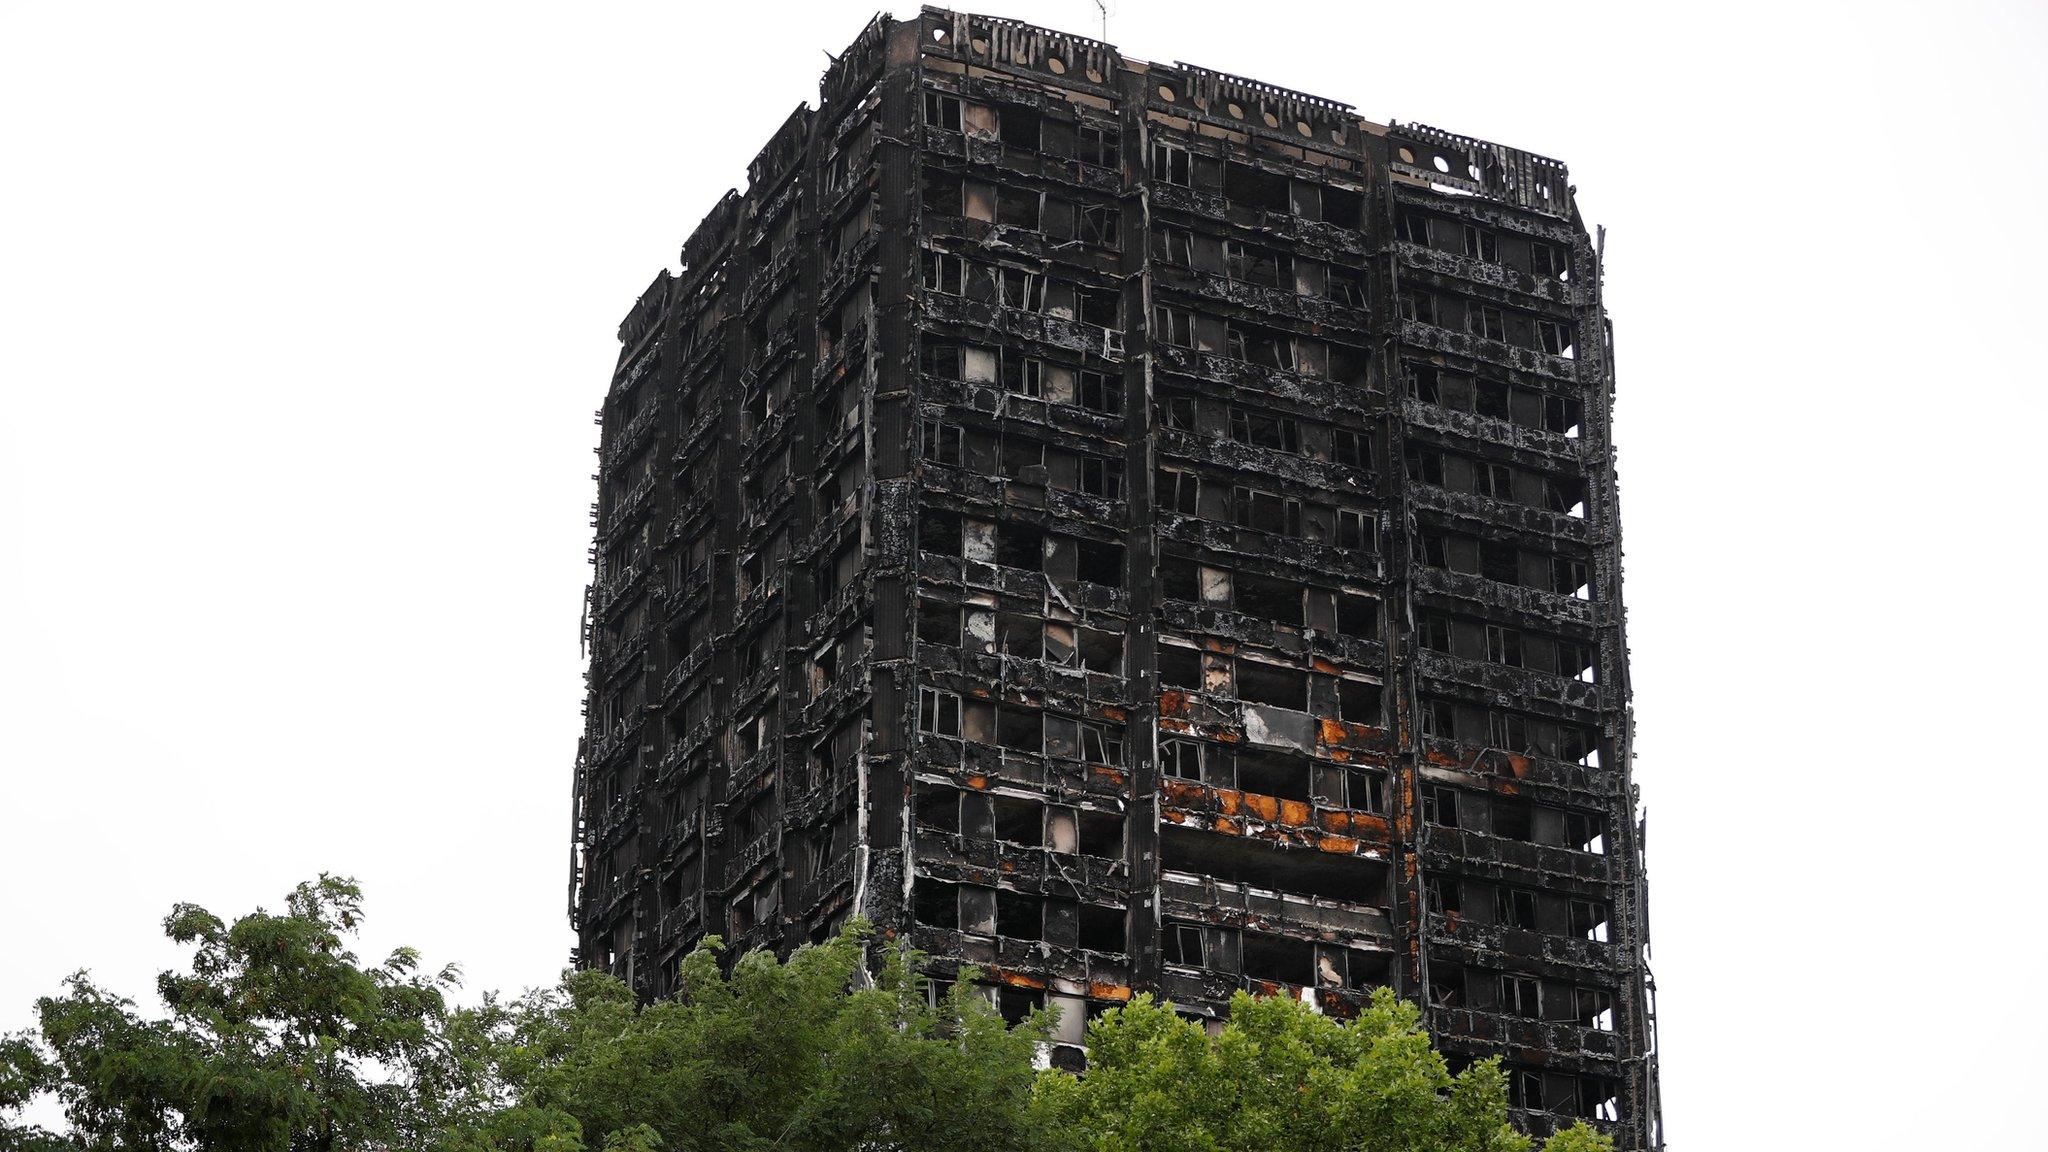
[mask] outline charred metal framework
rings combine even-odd
[[[1638,1149],[1660,1143],[1641,840],[1630,770],[1630,711],[1610,416],[1614,375],[1598,265],[1561,163],[1428,127],[1371,124],[1340,103],[1184,64],[1144,64],[1100,42],[997,19],[927,8],[913,21],[878,17],[824,76],[819,108],[796,110],[621,325],[623,351],[601,420],[587,728],[576,773],[571,903],[582,965],[612,969],[649,997],[672,989],[679,956],[704,934],[785,951],[860,915],[929,952],[942,979],[973,963],[1005,1011],[1063,1008],[1055,1061],[1076,1062],[1086,1017],[1145,989],[1212,1020],[1236,989],[1305,996],[1341,1014],[1383,984],[1416,1001],[1450,1057],[1503,1056],[1519,1121],[1534,1130],[1586,1116]]]

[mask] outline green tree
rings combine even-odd
[[[71,1129],[64,1138],[28,1126],[0,1123],[0,1148],[208,1149],[229,1152],[426,1146],[452,1101],[440,1028],[447,1014],[442,992],[456,981],[453,969],[425,975],[415,952],[401,949],[379,965],[362,966],[346,945],[361,917],[361,892],[353,882],[325,875],[294,890],[282,915],[258,910],[230,924],[194,905],[180,905],[163,921],[167,936],[195,949],[189,972],[164,972],[156,987],[169,1015],[156,1020],[140,1017],[133,1002],[102,990],[82,971],[66,980],[66,994],[37,1001],[38,1035],[9,1036],[0,1047],[0,1116],[46,1091],[57,1095]]]
[[[1506,1084],[1495,1062],[1480,1062],[1453,1077],[1421,1028],[1417,1009],[1382,989],[1354,1020],[1339,1022],[1292,998],[1235,995],[1222,1034],[1215,1037],[1146,996],[1102,1016],[1088,1027],[1089,1072],[1078,1078],[1049,1073],[1040,1078],[1032,1107],[1036,1125],[1054,1146],[1085,1152],[1517,1152],[1531,1143],[1507,1125]],[[1577,1125],[1545,1142],[1545,1152],[1594,1152],[1612,1146],[1604,1136]]]
[[[169,936],[194,950],[189,970],[158,979],[167,1014],[152,1019],[77,973],[63,994],[38,1001],[36,1033],[0,1038],[0,1152],[61,1152],[84,1148],[148,1152],[386,1152],[829,1152],[1525,1152],[1530,1142],[1506,1126],[1505,1081],[1491,1062],[1451,1077],[1409,1005],[1384,992],[1355,1021],[1337,1022],[1292,999],[1236,997],[1223,1033],[1215,1038],[1144,996],[1090,1024],[1090,1071],[1081,1078],[1033,1067],[1049,1018],[1009,1029],[965,973],[943,998],[931,998],[914,951],[877,944],[863,924],[781,961],[755,952],[722,966],[713,937],[682,960],[679,996],[643,1007],[624,985],[600,972],[567,973],[558,985],[506,1002],[491,994],[462,1011],[445,1005],[454,970],[425,975],[410,949],[365,967],[348,947],[361,920],[361,893],[351,881],[324,876],[292,893],[282,915],[257,911],[232,923],[185,904],[164,921]],[[5,1119],[45,1092],[61,1102],[70,1130],[55,1134]],[[1608,1140],[1578,1126],[1546,1142],[1544,1152],[1601,1152]]]
[[[1013,1030],[963,982],[932,1004],[911,952],[887,948],[880,971],[871,977],[864,966],[867,932],[858,925],[834,939],[796,952],[784,963],[758,951],[740,958],[727,976],[715,960],[716,938],[708,940],[682,962],[682,995],[642,1008],[622,984],[600,973],[572,973],[561,986],[494,1013],[485,1026],[500,1037],[497,1073],[519,1101],[477,1131],[473,1147],[515,1149],[790,1150],[901,1149],[907,1152],[1000,1152],[1033,1146],[1028,1110],[1035,1077],[1031,1061],[1044,1024]]]

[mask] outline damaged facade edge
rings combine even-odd
[[[1614,371],[1597,261],[1560,162],[1429,127],[1369,123],[1338,102],[1194,66],[1129,60],[1108,44],[998,19],[927,8],[913,21],[877,17],[824,75],[818,108],[798,107],[625,319],[601,436],[587,724],[576,767],[570,905],[583,966],[609,968],[650,998],[674,990],[678,959],[706,932],[779,952],[827,936],[853,914],[926,951],[941,982],[971,964],[1006,1013],[1061,1007],[1054,1061],[1079,1067],[1087,1016],[1146,990],[1213,1021],[1237,989],[1302,996],[1343,1015],[1383,984],[1415,1002],[1452,1063],[1501,1056],[1518,1125],[1539,1133],[1583,1116],[1631,1148],[1661,1147],[1641,823],[1637,820],[1611,420]]]

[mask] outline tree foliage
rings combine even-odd
[[[40,1091],[55,1092],[69,1124],[69,1145],[35,1129],[9,1128],[0,1137],[20,1146],[160,1150],[191,1148],[317,1150],[419,1145],[438,1125],[446,1084],[437,1074],[446,1008],[443,993],[457,979],[454,970],[423,974],[417,954],[403,948],[379,964],[364,967],[346,945],[361,915],[361,891],[350,881],[325,875],[294,890],[281,915],[259,910],[229,924],[198,906],[177,905],[163,923],[167,936],[194,949],[189,972],[164,972],[156,988],[168,1014],[152,1020],[138,1015],[134,1002],[100,989],[83,971],[66,980],[66,994],[38,1001],[39,1037],[11,1037],[0,1051],[0,1108],[19,1104]]]
[[[1034,1100],[1036,1127],[1057,1147],[1089,1152],[1518,1152],[1531,1143],[1507,1125],[1506,1083],[1494,1061],[1479,1062],[1454,1077],[1431,1046],[1415,1007],[1382,988],[1357,1018],[1339,1022],[1292,998],[1236,995],[1219,1036],[1144,995],[1094,1021],[1088,1029],[1089,1067],[1085,1077],[1044,1075]],[[1576,1127],[1547,1141],[1545,1152],[1590,1152],[1609,1143],[1589,1129]]]
[[[165,1013],[149,1018],[81,973],[37,1006],[38,1030],[0,1039],[0,1152],[114,1149],[148,1152],[331,1152],[396,1149],[454,1152],[1241,1152],[1523,1152],[1530,1142],[1507,1127],[1504,1082],[1490,1062],[1450,1076],[1409,1005],[1384,992],[1355,1021],[1337,1022],[1292,999],[1238,996],[1218,1037],[1143,996],[1089,1025],[1090,1072],[1079,1078],[1033,1065],[1049,1017],[1010,1029],[965,976],[942,997],[931,996],[913,951],[876,945],[862,925],[782,961],[754,952],[722,967],[715,937],[684,958],[679,996],[643,1007],[623,984],[599,972],[569,973],[553,988],[455,1010],[445,1003],[455,971],[426,974],[410,949],[365,967],[348,947],[361,919],[361,893],[351,881],[325,876],[292,892],[282,915],[257,911],[230,924],[193,905],[173,909],[164,930],[194,952],[189,970],[158,979]],[[69,1130],[54,1134],[6,1118],[47,1092],[61,1104]],[[1544,1152],[1599,1152],[1607,1140],[1580,1126],[1547,1141]]]
[[[1034,1079],[1032,1030],[1010,1030],[987,1002],[961,985],[932,1005],[907,953],[890,951],[878,975],[865,974],[865,935],[858,928],[818,946],[798,950],[786,963],[758,951],[740,958],[729,976],[719,970],[713,938],[685,959],[681,996],[640,1008],[624,985],[600,973],[573,973],[557,989],[530,996],[490,1023],[500,1040],[498,1071],[518,1102],[485,1125],[474,1147],[497,1149],[827,1150],[900,1148],[946,1152],[997,1152],[1028,1147],[1027,1110]]]

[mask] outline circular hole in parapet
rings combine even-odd
[[[975,38],[970,40],[970,45],[973,51],[978,54],[987,54],[989,47],[988,42],[984,39]]]
[[[1047,66],[1050,71],[1057,75],[1063,75],[1067,72],[1067,67],[1063,59],[1057,56],[1050,56],[1047,60]]]
[[[1021,65],[1027,65],[1029,62],[1029,53],[1025,46],[1021,45],[1013,49],[1012,58],[1012,62]]]
[[[1440,173],[1448,174],[1451,170],[1449,163],[1443,156],[1438,155],[1434,157],[1434,165]]]
[[[941,27],[936,27],[931,30],[932,39],[936,42],[941,43],[945,43],[950,37],[950,33],[948,29]]]
[[[1472,179],[1476,181],[1483,179],[1481,171],[1478,165],[1474,164],[1468,164],[1467,169]]]
[[[1157,92],[1160,99],[1165,102],[1170,103],[1175,102],[1177,95],[1171,86],[1163,84],[1158,87]]]
[[[1298,120],[1294,126],[1298,134],[1303,137],[1311,137],[1313,133],[1312,127],[1306,120]]]
[[[1262,111],[1262,119],[1266,126],[1274,128],[1278,127],[1278,117],[1270,110]]]
[[[1233,102],[1226,105],[1226,110],[1231,117],[1239,119],[1243,119],[1245,115],[1244,111],[1239,104]]]
[[[1084,74],[1089,82],[1099,84],[1103,82],[1103,76],[1096,68],[1090,67],[1085,69]]]
[[[1399,148],[1397,154],[1400,161],[1404,163],[1411,164],[1415,163],[1416,157],[1412,150],[1404,146]]]
[[[1346,142],[1346,135],[1345,130],[1341,127],[1331,127],[1329,135],[1332,142],[1342,145]]]

